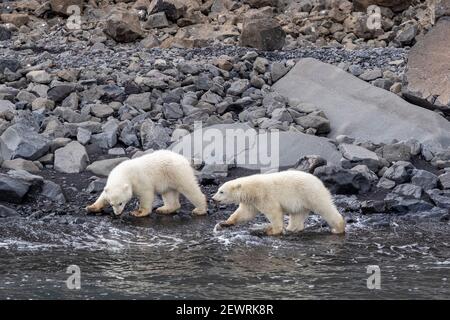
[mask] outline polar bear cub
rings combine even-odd
[[[221,222],[218,226],[225,227],[248,221],[255,217],[258,212],[263,213],[271,223],[266,230],[267,235],[280,235],[283,230],[283,214],[289,214],[289,222],[286,230],[293,232],[303,231],[304,227],[304,222],[311,211],[321,215],[331,227],[331,232],[339,234],[345,232],[345,221],[334,205],[329,191],[318,178],[311,174],[299,171],[291,170],[287,171],[265,174],[258,174],[240,178],[227,182],[221,186],[213,197],[213,200],[223,203],[234,203],[239,205],[236,211],[225,221]]]
[[[137,217],[143,217],[149,215],[152,210],[152,206],[155,194],[161,194],[164,204],[163,206],[156,209],[157,213],[166,214],[172,213],[176,211],[180,208],[179,196],[181,192],[195,207],[193,213],[197,215],[204,215],[207,211],[207,206],[206,197],[201,191],[193,170],[188,160],[184,157],[174,152],[166,150],[161,150],[133,159],[125,161],[116,166],[111,172],[108,177],[106,185],[99,198],[91,205],[86,208],[88,212],[99,212],[109,203],[112,207],[115,215],[120,215],[128,201],[134,196],[138,198],[140,204],[139,209],[131,213]]]

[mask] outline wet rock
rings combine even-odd
[[[77,173],[81,172],[85,169],[89,162],[89,158],[87,153],[85,147],[76,141],[72,141],[65,146],[56,150],[55,153],[54,169],[59,172],[68,173]]]
[[[7,160],[3,161],[2,165],[2,168],[17,170],[24,170],[28,172],[39,172],[40,170],[38,166],[36,164],[31,161],[22,159],[15,159],[11,160]]]
[[[5,218],[19,216],[19,213],[15,210],[6,206],[2,205],[0,205],[0,218]]]
[[[124,161],[129,160],[129,158],[125,157],[119,157],[121,158],[117,158],[102,160],[96,161],[90,164],[86,169],[88,171],[100,176],[108,176],[111,171],[119,164]]]
[[[32,160],[36,160],[42,156],[48,151],[50,143],[49,139],[39,134],[31,127],[21,123],[13,125],[6,129],[0,137],[0,153],[2,158],[6,160],[12,160],[10,159],[20,158]]]
[[[166,148],[170,142],[170,130],[157,123],[156,123],[149,119],[146,119],[142,124],[140,130],[140,134],[142,146],[144,150],[151,149],[157,150]]]
[[[439,185],[444,189],[450,189],[450,172],[446,172],[448,173],[443,174],[438,177],[439,181]]]
[[[434,174],[425,170],[416,170],[414,174],[411,179],[411,183],[422,188],[424,190],[428,190],[433,189],[437,187],[438,177]]]
[[[28,192],[31,186],[31,184],[23,180],[9,176],[10,175],[0,174],[0,201],[15,203],[21,203]]]
[[[410,198],[404,198],[395,194],[396,193],[391,193],[386,196],[385,201],[387,209],[392,212],[403,214],[413,212],[425,212],[431,210],[434,206],[430,203],[422,200]]]
[[[386,212],[386,208],[385,203],[383,200],[366,200],[361,202],[361,211],[363,214],[380,213],[384,213]]]
[[[57,202],[61,204],[65,203],[66,201],[63,191],[60,185],[48,180],[45,180],[43,184],[42,183],[41,195],[51,200],[52,201]]]
[[[420,199],[422,195],[422,188],[419,186],[412,184],[406,183],[408,184],[401,184],[395,187],[392,192],[399,195],[403,197],[410,198]]]
[[[360,172],[350,170],[334,166],[327,165],[319,167],[314,170],[314,175],[323,181],[325,185],[329,188],[332,193],[345,194],[349,194],[364,193],[368,192],[371,188],[372,182],[368,179],[366,175]]]
[[[405,183],[410,181],[413,174],[415,168],[414,167],[411,163],[404,161],[399,161],[395,163],[391,166],[391,167],[387,169],[383,175],[383,177],[393,181],[397,183],[398,184]]]
[[[286,34],[285,33],[278,22],[274,19],[267,17],[268,18],[252,19],[246,19],[244,22],[240,38],[240,45],[244,47],[250,47],[266,51],[281,50],[285,43]]]

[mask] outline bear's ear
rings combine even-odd
[[[124,184],[124,189],[126,190],[128,190],[132,187],[128,184]]]
[[[235,188],[233,189],[240,189],[241,188],[241,184],[239,183],[233,187]]]
[[[108,187],[105,187],[104,190],[105,193],[108,193],[109,190]]]

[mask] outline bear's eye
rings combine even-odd
[[[122,202],[118,205],[121,206],[123,205],[123,202]]]
[[[221,194],[225,193],[223,191],[219,191],[220,195]]]

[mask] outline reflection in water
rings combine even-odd
[[[126,218],[112,221],[109,217],[54,216],[41,219],[0,219],[0,298],[16,299],[21,298],[148,298],[152,299],[225,298],[231,299],[242,298],[252,299],[261,298],[303,299],[312,298],[450,298],[448,278],[450,268],[450,226],[444,222],[413,222],[405,220],[386,220],[386,216],[352,217],[355,222],[349,225],[346,236],[331,235],[316,217],[309,218],[307,229],[301,234],[267,238],[257,231],[262,225],[250,225],[214,232],[215,218],[192,218],[182,215],[170,217],[153,217],[149,219]],[[70,264],[77,264],[81,270],[81,290],[68,290],[64,284],[68,276],[65,271]],[[379,265],[381,269],[381,290],[370,290],[366,288],[367,265]]]

